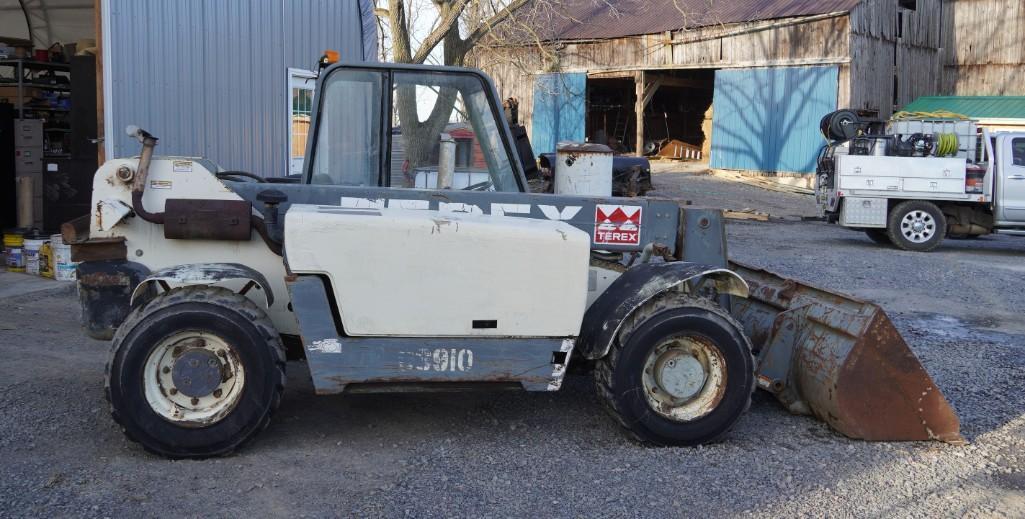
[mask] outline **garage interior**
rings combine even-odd
[[[99,127],[102,123],[102,108],[97,106],[97,45],[92,2],[51,0],[47,2],[25,2],[0,0],[0,154],[0,195],[0,229],[18,229],[25,237],[59,232],[60,224],[88,212],[92,178],[99,160]]]
[[[696,160],[706,160],[710,144],[714,74],[713,69],[692,69],[694,70],[601,72],[588,74],[586,135],[591,142],[609,145],[616,152]]]

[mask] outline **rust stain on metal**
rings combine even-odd
[[[85,274],[80,277],[80,281],[85,285],[96,287],[109,286],[128,286],[131,281],[128,275],[119,273],[111,274],[103,272],[95,272],[93,273]]]
[[[792,411],[813,414],[847,436],[858,439],[888,441],[915,440],[936,440],[952,443],[963,443],[956,414],[885,313],[876,305],[778,276],[763,270],[734,263],[730,266],[745,278],[752,288],[748,300],[737,300],[733,313],[744,325],[755,345],[760,357],[757,370],[760,378],[765,378],[778,399]],[[781,356],[780,348],[790,350]]]
[[[251,238],[252,205],[248,201],[228,200],[210,200],[168,199],[165,204],[164,217],[164,237],[168,239],[191,239],[247,241]]]

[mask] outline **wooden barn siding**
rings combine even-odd
[[[865,0],[850,12],[852,60],[850,78],[851,106],[855,108],[876,110],[885,118],[892,113],[894,100],[893,79],[895,70],[898,76],[896,103],[900,107],[923,95],[934,95],[940,90],[940,47],[942,43],[941,0],[918,0],[917,11],[904,11],[900,38],[897,29],[897,0]]]
[[[711,27],[678,32],[672,35],[656,34],[595,41],[562,43],[558,51],[559,61],[558,70],[564,72],[596,72],[627,69],[667,70],[693,68],[729,68],[831,64],[840,64],[840,85],[838,95],[839,106],[846,106],[851,96],[849,59],[852,41],[849,35],[848,16],[837,17],[722,37],[718,35],[766,25],[774,21]],[[551,72],[543,69],[538,49],[530,47],[502,47],[484,51],[475,56],[475,65],[492,76],[501,98],[516,97],[520,102],[520,121],[530,130],[534,75],[525,71]]]
[[[513,97],[519,101],[519,117],[520,123],[527,127],[528,136],[532,128],[531,123],[531,116],[533,101],[534,74],[543,73],[541,60],[536,48],[525,48],[507,47],[502,49],[501,53],[495,52],[479,53],[473,57],[474,65],[490,75],[502,100]]]
[[[1025,3],[1021,0],[942,0],[943,21],[941,33],[944,51],[942,58],[941,93],[949,95],[1025,95]]]

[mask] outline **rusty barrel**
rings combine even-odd
[[[791,412],[814,415],[847,437],[878,441],[937,440],[952,443],[963,443],[958,418],[948,402],[882,309],[876,305],[779,276],[770,272],[733,262],[730,267],[748,282],[751,290],[748,299],[733,298],[732,312],[750,337],[758,359],[756,373],[759,387],[774,394]]]

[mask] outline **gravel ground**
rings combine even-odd
[[[77,327],[77,300],[68,294],[6,299],[0,308],[0,517],[239,516],[484,516],[636,517],[645,516],[766,516],[1023,517],[1025,511],[1025,327],[1015,310],[1025,304],[1025,240],[998,238],[950,242],[932,254],[907,253],[875,245],[862,235],[818,222],[730,222],[728,230],[733,258],[882,303],[961,417],[967,447],[934,443],[872,443],[848,440],[810,418],[790,415],[771,399],[762,396],[723,443],[700,448],[658,449],[638,446],[625,439],[597,405],[588,377],[571,377],[562,391],[551,394],[508,393],[314,396],[304,364],[290,362],[288,390],[272,426],[240,453],[225,458],[201,461],[170,461],[149,455],[124,439],[107,415],[101,381],[107,344],[83,338]],[[655,179],[657,193],[693,200],[695,204],[754,208],[777,216],[815,212],[806,197],[771,192],[688,173],[659,173]]]

